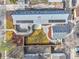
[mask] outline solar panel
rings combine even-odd
[[[68,24],[60,25],[62,24],[58,24],[53,27],[53,32],[70,32],[70,26]]]
[[[15,14],[21,15],[24,14],[22,15],[29,14],[61,14],[68,13],[68,12],[64,10],[60,10],[48,9],[32,9],[30,10],[18,10],[13,12],[12,15]]]

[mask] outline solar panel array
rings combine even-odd
[[[12,13],[12,15],[16,15],[14,14],[19,15],[33,14],[61,14],[68,13],[68,12],[64,10],[60,10],[48,9],[35,9],[27,10],[29,9],[25,10],[17,10]]]
[[[64,25],[60,24],[58,24],[53,27],[53,32],[68,32],[69,34],[70,30],[70,26],[67,24],[62,24]]]

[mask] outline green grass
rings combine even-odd
[[[33,4],[44,3],[48,3],[48,0],[32,0],[31,3]]]
[[[11,49],[12,45],[11,43],[2,41],[1,43],[0,41],[0,51],[4,52],[6,49],[6,51],[10,51],[12,48]]]
[[[16,4],[16,1],[18,0],[10,0],[11,5],[12,4]]]

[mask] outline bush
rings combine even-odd
[[[16,3],[17,0],[11,0],[9,1],[13,4],[17,4]]]

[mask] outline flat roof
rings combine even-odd
[[[52,55],[57,56],[64,56],[62,55],[66,56],[65,53],[52,53]]]
[[[65,0],[48,0],[48,2],[63,2]]]
[[[19,10],[13,11],[11,15],[21,15],[34,14],[69,14],[69,12],[63,9],[27,9],[25,10]]]

